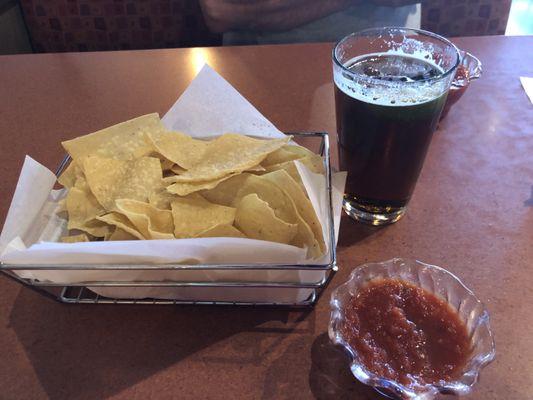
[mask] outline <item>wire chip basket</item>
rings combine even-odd
[[[0,271],[14,280],[45,296],[66,304],[131,304],[164,305],[190,304],[195,305],[217,305],[286,306],[301,307],[314,305],[337,270],[336,257],[336,243],[332,204],[332,177],[329,153],[329,142],[327,133],[318,132],[290,133],[301,145],[312,148],[323,157],[326,174],[327,235],[325,239],[328,248],[327,261],[319,264],[254,264],[244,265],[222,264],[106,264],[34,265],[19,265],[0,263]],[[105,272],[113,276],[126,272],[149,272],[153,277],[154,271],[171,271],[176,274],[176,279],[164,280],[141,279],[132,281],[126,281],[117,279],[91,280],[73,283],[54,280],[39,280],[21,276],[21,272],[34,270],[45,271],[66,271]],[[160,298],[145,296],[132,298],[101,294],[118,292],[133,289],[146,293],[155,290],[175,291],[180,294],[174,298]],[[236,274],[245,274],[249,278],[243,281],[234,279],[210,280],[180,279],[178,275],[196,273],[216,274],[232,276]],[[286,278],[276,281],[264,280],[265,273],[287,272]],[[70,158],[66,157],[58,168],[56,175],[60,174],[68,164]],[[264,279],[254,279],[253,275],[261,275]]]

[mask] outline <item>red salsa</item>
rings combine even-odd
[[[413,388],[420,385],[452,380],[460,376],[463,368],[471,352],[471,342],[465,325],[460,319],[456,311],[449,306],[447,302],[428,291],[402,280],[392,279],[378,279],[370,282],[361,289],[356,296],[352,297],[346,307],[345,313],[346,317],[343,329],[346,340],[357,352],[361,363],[370,371],[380,376]]]

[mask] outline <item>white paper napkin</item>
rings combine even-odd
[[[525,91],[531,102],[532,104],[533,102],[533,78],[529,77],[520,77],[520,80],[523,87]]]

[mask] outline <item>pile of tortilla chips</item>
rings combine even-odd
[[[61,238],[65,242],[100,240],[168,239],[181,238],[222,237],[251,238],[289,244],[308,249],[308,257],[316,257],[324,253],[325,247],[321,225],[306,192],[295,164],[296,159],[314,172],[323,173],[322,158],[302,147],[287,144],[289,139],[258,139],[236,134],[225,134],[209,141],[195,139],[182,133],[166,131],[157,114],[150,114],[62,143],[73,160],[57,180],[68,189],[63,210],[68,213],[68,229],[72,235]]]

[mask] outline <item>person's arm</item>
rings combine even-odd
[[[288,30],[342,10],[351,5],[358,3],[362,0],[200,0],[201,7],[208,27],[212,32],[221,33],[233,30],[272,31],[281,31]]]

